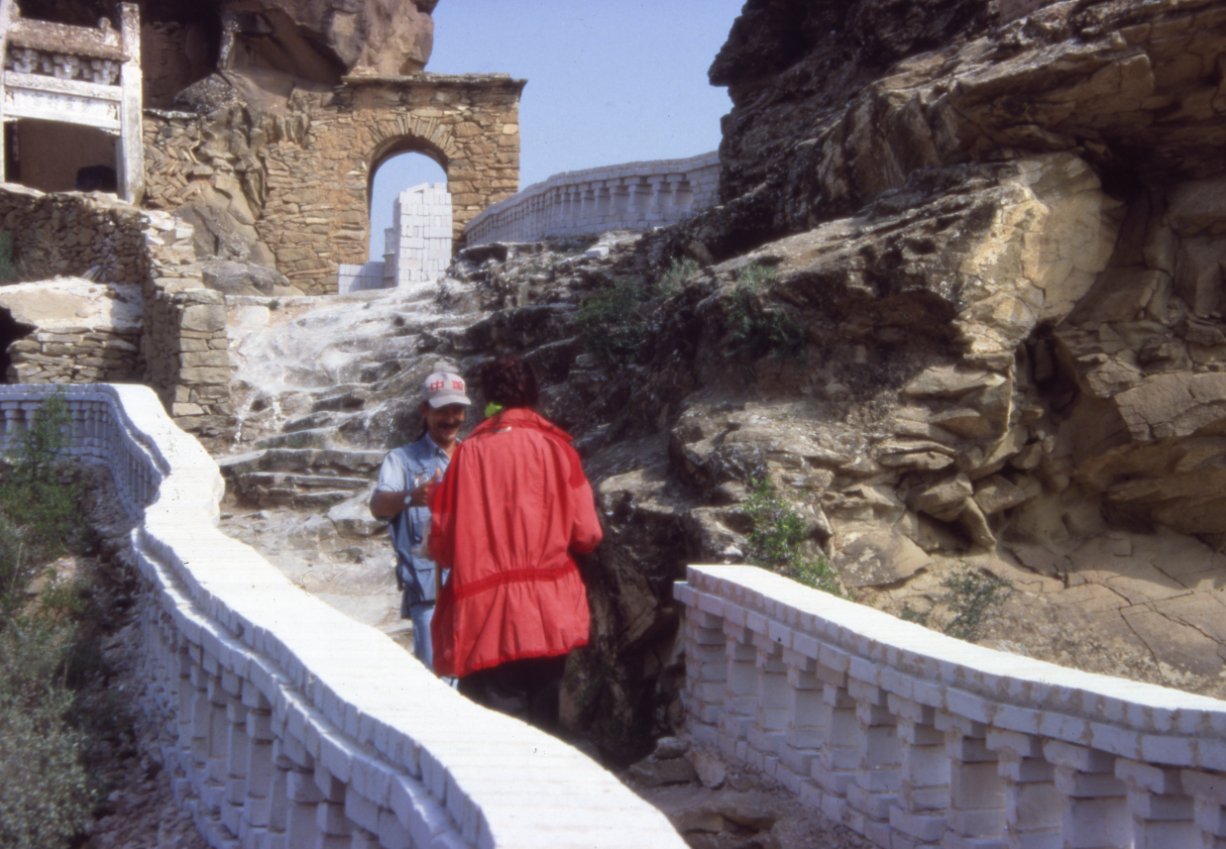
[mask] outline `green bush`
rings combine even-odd
[[[919,611],[905,603],[900,615],[902,619],[918,623],[957,638],[974,642],[982,636],[983,627],[997,608],[1011,595],[1013,588],[1008,581],[963,564],[957,570],[943,578],[941,582],[944,592],[935,598],[933,608],[927,611]]]
[[[636,362],[639,358],[649,330],[648,320],[641,313],[641,307],[647,299],[645,285],[640,277],[616,277],[610,287],[587,298],[579,309],[575,320],[579,336],[584,347],[604,362],[611,365],[624,365]]]
[[[699,264],[694,260],[688,257],[674,260],[663,274],[657,279],[657,287],[660,293],[666,297],[675,293],[683,288],[686,280],[692,275],[699,270]]]
[[[729,298],[726,316],[730,354],[746,355],[756,358],[769,353],[777,357],[791,356],[802,350],[805,343],[804,331],[790,313],[779,307],[767,307],[760,290],[778,275],[773,267],[755,263],[744,268],[738,273],[736,285]]]
[[[10,522],[21,527],[20,542],[21,560],[27,562],[51,559],[69,548],[79,548],[85,544],[88,534],[78,515],[75,489],[62,479],[61,456],[68,443],[70,419],[66,402],[61,395],[53,394],[41,405],[16,452],[9,459],[10,464],[0,484],[0,510]]]
[[[946,634],[965,640],[973,641],[980,638],[983,626],[993,610],[1005,601],[1012,592],[1012,586],[1006,581],[994,575],[966,566],[943,578],[942,585],[946,590],[939,601],[949,610],[949,618],[942,629]]]
[[[32,580],[69,543],[85,540],[88,532],[77,510],[75,488],[63,479],[60,458],[67,441],[68,413],[63,397],[56,395],[45,401],[18,447],[7,459],[0,482],[0,833],[0,846],[16,849],[65,849],[89,822],[97,792],[84,765],[88,736],[81,728],[73,691],[68,686],[74,663],[97,663],[97,642],[78,630],[76,619],[83,612],[87,596],[71,583],[49,580],[36,600],[30,594]]]
[[[749,292],[758,292],[768,283],[776,279],[778,275],[777,269],[773,266],[755,262],[740,269],[737,274],[737,288]]]
[[[72,639],[72,626],[54,623],[41,617],[24,615],[10,621],[0,634],[0,777],[0,845],[14,849],[58,849],[66,846],[88,824],[96,796],[83,764],[85,736],[66,721],[73,706],[73,693],[63,683],[64,660]]]
[[[806,554],[805,545],[808,535],[805,520],[777,492],[769,480],[764,478],[750,481],[750,495],[743,508],[753,524],[748,538],[751,557],[777,572],[807,585],[838,595],[844,595],[837,575],[824,556]]]

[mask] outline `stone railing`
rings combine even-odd
[[[212,846],[270,849],[454,849],[460,847],[684,847],[666,819],[577,750],[514,719],[482,709],[446,686],[388,637],[347,617],[295,586],[254,550],[222,534],[215,526],[223,484],[217,467],[198,442],[173,426],[153,392],[140,386],[59,386],[71,414],[72,453],[110,468],[125,508],[139,521],[130,538],[143,589],[139,605],[143,629],[144,706],[161,728],[161,755],[177,795]],[[0,447],[16,445],[53,386],[0,386]]]
[[[587,235],[621,229],[643,230],[675,223],[717,203],[719,179],[718,151],[686,159],[640,162],[557,174],[483,210],[464,229],[464,244],[471,246],[497,241],[529,242],[546,238]]]
[[[1160,687],[1078,671],[962,642],[749,566],[691,566],[675,597],[685,605],[686,709],[688,732],[697,740],[718,746],[725,754],[774,775],[804,802],[884,847],[975,847],[979,849],[1196,849],[1226,846],[1226,702]]]

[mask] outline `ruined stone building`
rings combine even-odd
[[[0,195],[0,275],[9,281],[83,275],[128,299],[139,290],[143,329],[114,350],[117,334],[59,327],[53,338],[14,340],[38,326],[11,286],[3,289],[0,343],[16,380],[143,380],[154,384],[180,423],[203,434],[224,432],[229,419],[222,290],[323,294],[337,291],[340,266],[366,263],[373,175],[385,160],[407,151],[427,155],[443,169],[451,199],[450,235],[456,239],[476,213],[517,190],[519,154],[518,104],[523,82],[504,75],[435,75],[423,71],[432,46],[434,0],[368,0],[353,7],[306,0],[150,0],[118,4],[108,0],[1,0],[0,95],[5,190]],[[48,195],[73,190],[112,191],[144,212],[144,218],[93,195]],[[57,364],[56,346],[96,344],[105,350]],[[178,325],[188,307],[208,307],[207,329]]]

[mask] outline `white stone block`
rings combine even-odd
[[[1141,759],[1167,765],[1192,767],[1197,763],[1197,741],[1186,737],[1147,735],[1141,738],[1140,747]]]
[[[344,815],[351,822],[370,832],[377,832],[380,824],[380,805],[364,794],[351,787],[344,795]]]

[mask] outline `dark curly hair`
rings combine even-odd
[[[539,399],[538,385],[534,373],[526,362],[514,355],[504,355],[495,358],[483,366],[479,372],[483,391],[487,400],[501,405],[505,408],[522,407],[535,408]]]

